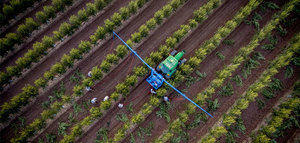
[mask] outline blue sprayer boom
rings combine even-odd
[[[207,114],[212,117],[214,117],[206,111],[193,101],[186,96],[186,95],[181,92],[168,82],[164,79],[163,75],[159,74],[156,70],[146,63],[128,44],[120,37],[114,32],[112,33],[121,40],[135,56],[137,56],[151,71],[151,75],[145,80],[155,89],[157,89],[161,87],[163,83],[165,83],[172,88],[181,95],[192,103]]]

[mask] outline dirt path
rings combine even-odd
[[[25,22],[25,19],[30,17],[33,18],[35,17],[35,13],[40,11],[43,10],[44,5],[45,6],[51,5],[52,0],[51,2],[51,0],[47,0],[43,2],[40,5],[30,12],[17,21],[12,25],[8,26],[5,30],[4,28],[4,31],[0,33],[0,37],[5,37],[6,34],[12,32],[16,32],[16,29],[19,27],[17,26]],[[2,8],[1,9],[2,11]]]
[[[227,46],[223,45],[219,47],[212,53],[201,63],[200,70],[198,70],[202,73],[204,72],[208,74],[208,76],[199,82],[196,82],[188,91],[188,96],[192,96],[197,94],[200,91],[206,87],[207,87],[210,80],[214,79],[214,73],[222,68],[224,64],[228,64],[229,60],[223,61],[223,62],[215,56],[216,51],[220,52],[221,53],[226,57],[233,57],[236,52],[242,46],[247,44],[250,40],[249,38],[254,34],[253,28],[251,28],[247,25],[243,23],[232,33],[231,34],[227,39],[232,39],[237,42],[230,48],[224,48]],[[146,127],[151,120],[154,124],[154,128],[152,134],[152,136],[148,137],[145,138],[145,141],[153,141],[153,139],[157,138],[168,125],[168,124],[165,119],[157,118],[155,112],[153,112],[141,126],[142,127]],[[171,117],[171,122],[176,117],[178,112],[183,110],[184,108],[183,103],[187,103],[188,102],[184,100],[182,101],[177,101],[173,103],[175,108],[172,108],[172,112],[168,112]],[[263,22],[265,24],[267,20],[268,15],[265,15],[264,18],[266,20],[261,23],[263,26]],[[129,137],[124,141],[125,142],[129,141]],[[184,42],[191,43],[191,42],[184,41]],[[213,116],[217,119],[216,115]],[[183,89],[182,85],[180,89]],[[195,36],[190,36],[193,37]],[[157,108],[156,111],[158,110]]]
[[[33,84],[36,79],[42,76],[43,76],[44,72],[49,70],[51,66],[61,59],[62,55],[69,52],[72,48],[74,48],[78,46],[81,40],[88,40],[90,35],[94,33],[98,26],[103,24],[105,19],[109,18],[110,16],[120,8],[126,5],[130,0],[125,0],[127,1],[120,2],[116,2],[112,5],[103,13],[99,16],[95,18],[93,22],[77,33],[73,34],[70,38],[66,39],[58,48],[57,50],[56,50],[43,61],[37,66],[33,67],[32,68],[30,72],[22,77],[17,83],[13,85],[6,91],[1,95],[2,100],[0,101],[0,105],[12,98],[16,94],[21,92],[21,88],[22,88],[27,84]]]
[[[39,41],[40,43],[42,40],[42,39],[45,35],[49,36],[53,36],[53,31],[58,30],[60,25],[64,22],[68,22],[69,21],[69,17],[73,15],[77,15],[77,12],[83,8],[85,7],[88,2],[92,2],[94,0],[82,0],[77,3],[73,5],[66,11],[58,16],[49,24],[41,28],[44,29],[40,31],[32,37],[31,36],[29,41],[24,40],[27,41],[19,47],[20,50],[8,57],[4,60],[2,62],[0,65],[0,69],[5,71],[6,67],[16,65],[15,63],[18,58],[23,57],[25,53],[27,53],[29,49],[32,49],[34,43]]]

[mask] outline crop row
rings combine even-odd
[[[179,6],[185,3],[185,1],[176,0],[172,0],[169,4],[165,5],[162,9],[157,11],[154,15],[154,18],[152,18],[146,22],[146,25],[142,25],[139,29],[139,32],[137,32],[133,33],[131,39],[127,40],[127,44],[128,42],[131,47],[133,47],[139,43],[140,43],[143,38],[147,37],[147,36],[150,32],[150,30],[154,30],[156,26],[162,24],[163,20],[166,19],[174,12],[179,8]],[[66,135],[62,141],[60,142],[65,142],[69,140],[73,140],[79,135],[77,134],[82,132],[82,128],[88,126],[93,123],[93,122],[97,117],[101,117],[118,99],[119,94],[118,96],[114,96],[115,101],[108,100],[100,103],[100,107],[96,108],[94,107],[90,109],[90,111],[91,115],[82,120],[81,122],[76,124],[72,129],[72,131],[70,135]],[[113,61],[109,60],[110,55],[116,55],[114,54],[109,54],[105,60],[99,65],[100,67],[96,66],[92,68],[92,76],[83,80],[82,85],[78,85],[73,88],[74,93],[74,96],[82,96],[84,87],[90,87],[95,85],[97,81],[98,80],[103,79],[105,73],[110,71],[111,69],[112,64],[116,64],[119,63],[119,59],[116,59],[116,61]],[[129,76],[128,75],[129,78],[126,85],[131,85],[136,83],[137,81],[137,77]],[[128,51],[125,45],[118,45],[117,49],[121,47],[125,50],[124,53],[125,54],[120,57],[117,53],[118,58],[124,58]],[[104,63],[106,63],[110,64],[108,68],[104,69],[106,68],[103,67]],[[164,53],[166,54],[169,52],[167,51]],[[105,72],[103,73],[101,73],[101,70]],[[125,87],[120,87],[123,88],[127,88]],[[100,74],[99,72],[95,71],[100,71]],[[98,76],[101,75],[100,77]],[[127,89],[122,89],[125,90]]]
[[[35,14],[35,20],[32,18],[26,18],[25,23],[23,24],[18,25],[17,31],[15,33],[11,32],[6,34],[5,37],[0,39],[0,51],[1,55],[0,56],[3,57],[10,51],[14,50],[14,45],[23,43],[24,38],[28,37],[34,30],[38,29],[41,25],[45,23],[51,18],[52,18],[56,17],[57,13],[62,11],[66,8],[64,7],[71,5],[73,2],[73,0],[53,0],[51,6],[45,6],[43,7],[43,11],[40,11]]]
[[[29,137],[33,135],[31,131],[37,131],[43,128],[44,127],[40,125],[44,125],[46,120],[53,117],[55,114],[59,112],[62,107],[65,103],[71,102],[71,99],[75,99],[74,98],[79,96],[77,92],[73,92],[75,93],[71,95],[73,96],[66,95],[62,96],[62,101],[57,101],[52,104],[50,108],[51,109],[44,110],[41,114],[42,117],[40,118],[35,119],[35,121],[29,125],[26,129],[21,132],[21,136],[16,138],[16,140],[25,140]],[[124,11],[124,9],[127,13],[125,16],[124,14],[122,19],[123,20],[127,19],[132,15],[137,12],[139,6],[140,8],[147,2],[143,0],[137,0],[129,3],[127,7],[121,8],[120,11]],[[93,70],[93,78],[100,78],[102,77],[102,73],[100,69],[96,69],[98,70]],[[103,28],[104,27],[99,27],[97,31],[94,35],[90,36],[92,37],[95,35],[99,39],[105,39],[106,34],[102,35],[101,38],[99,38],[99,34],[103,34],[98,30]],[[110,29],[107,29],[110,27],[106,25],[104,28],[105,32],[110,33],[116,26]],[[78,46],[83,45],[82,43],[87,43],[90,45],[92,44],[89,41],[83,42]],[[125,52],[126,54],[126,48],[124,52],[124,50],[120,51],[117,51],[117,53]],[[116,25],[121,25],[121,21],[119,21]],[[78,58],[82,57],[78,54]],[[74,90],[76,90],[76,87],[74,87]],[[79,91],[83,93],[83,90]],[[113,22],[111,22],[111,23],[115,25]],[[96,45],[97,43],[98,42],[94,43]],[[37,86],[40,87],[44,87],[42,86]],[[65,62],[64,65],[66,65]]]
[[[288,13],[291,9],[286,10],[288,11],[283,11],[280,16],[276,15],[275,15],[271,21],[257,34],[255,35],[251,41],[247,46],[240,49],[237,56],[233,58],[232,63],[227,66],[222,70],[217,72],[217,78],[213,80],[208,88],[207,88],[202,92],[200,92],[195,100],[200,105],[204,106],[205,105],[205,101],[209,98],[211,98],[212,94],[216,92],[215,90],[222,85],[226,78],[230,77],[233,71],[234,71],[240,66],[242,62],[244,62],[249,54],[253,52],[254,48],[259,45],[259,42],[264,39],[267,35],[269,33],[275,28],[279,21],[285,18],[288,14]],[[187,110],[179,114],[179,116],[184,117],[186,118],[180,118],[174,121],[171,125],[178,126],[183,125],[187,120],[189,116],[188,117],[189,114],[194,113],[195,109],[193,108],[189,108],[193,106],[189,105]],[[215,141],[215,138],[219,138],[218,133],[222,131],[222,127],[217,129],[210,132],[215,133],[207,139],[204,139],[203,142],[211,141]],[[172,131],[172,126],[171,128],[170,126],[169,131],[164,132],[166,133],[168,137],[179,131],[179,128],[176,128],[176,129]],[[163,140],[159,140],[162,141],[166,141],[164,138]]]
[[[282,126],[283,122],[289,118],[290,118],[292,114],[295,114],[296,109],[298,109],[299,108],[300,100],[297,94],[297,91],[299,87],[300,82],[299,81],[295,83],[294,90],[292,94],[293,97],[290,98],[286,101],[280,104],[279,107],[273,110],[272,117],[268,122],[267,124],[261,127],[257,133],[253,134],[253,142],[269,142],[274,138],[274,134],[279,131],[280,126]]]
[[[238,99],[229,111],[219,120],[221,124],[222,125],[217,125],[212,128],[210,132],[206,137],[201,140],[201,142],[215,142],[217,138],[218,138],[224,134],[227,133],[226,127],[228,127],[234,123],[235,123],[237,118],[241,115],[241,111],[247,108],[250,102],[254,101],[254,100],[258,95],[259,92],[271,82],[271,77],[277,73],[278,73],[278,69],[279,69],[287,65],[291,60],[293,56],[295,51],[299,50],[299,35],[298,33],[293,44],[274,60],[271,63],[267,70],[265,70],[257,81],[249,87],[245,93]],[[287,15],[289,10],[285,9],[288,11],[283,11],[282,13],[283,15]],[[293,7],[293,5],[289,5],[288,9]],[[279,18],[278,20],[273,20],[279,22]],[[268,27],[272,29],[271,26]],[[266,27],[267,30],[269,28],[267,27]],[[290,4],[293,3],[292,1]]]
[[[10,2],[9,0],[9,4],[4,4],[4,6],[2,8],[2,12],[0,14],[0,25],[3,25],[8,23],[9,19],[13,18],[14,17],[18,14],[23,12],[24,11],[29,7],[34,6],[32,5],[36,2],[40,2],[42,0],[11,0]]]
[[[36,63],[40,61],[44,56],[48,54],[51,49],[56,46],[58,42],[73,34],[84,22],[88,21],[90,17],[94,16],[95,14],[99,12],[105,7],[110,4],[112,0],[96,0],[95,3],[88,3],[86,4],[86,8],[82,8],[84,9],[78,11],[77,16],[75,15],[70,16],[69,21],[70,22],[65,22],[61,24],[57,31],[53,31],[53,35],[52,37],[46,36],[43,37],[42,42],[35,42],[33,45],[33,49],[28,50],[28,52],[24,54],[24,56],[23,57],[19,57],[16,61],[16,65],[7,67],[5,72],[0,72],[0,87],[1,87],[10,83],[12,78],[20,76],[25,69],[29,69],[33,63]]]
[[[167,89],[165,88],[161,88],[157,91],[157,95],[155,96],[151,96],[150,98],[150,102],[143,105],[142,109],[138,114],[134,115],[131,119],[131,121],[126,122],[122,128],[118,130],[118,131],[113,140],[114,141],[118,141],[123,139],[126,133],[139,123],[144,120],[147,115],[150,114],[155,107],[158,106],[159,102],[159,97],[160,97],[167,93]],[[177,84],[182,81],[183,81],[185,77],[184,76],[189,74],[193,71],[193,67],[194,68],[201,63],[202,59],[201,59],[197,57],[192,57],[189,61],[188,59],[187,64],[182,65],[179,71],[176,72],[175,76],[173,81],[170,81],[170,83],[178,85]],[[171,46],[175,46],[177,43],[176,44],[176,39],[175,37],[171,37],[166,40],[174,39],[174,44],[170,45],[170,48],[175,48]],[[154,61],[147,62],[153,65],[158,63],[161,59],[157,59],[159,60],[155,63],[155,56],[152,60]],[[200,9],[202,10],[197,11],[198,14],[204,10],[205,13],[205,9]],[[203,16],[206,17],[203,19],[206,19],[207,16]],[[222,34],[226,34],[222,31]],[[229,23],[232,24],[232,21]],[[145,76],[144,74],[141,76]],[[176,34],[172,35],[175,36]],[[234,25],[236,24],[234,23],[233,23]],[[202,16],[204,15],[203,13]],[[226,27],[228,26],[227,24]]]
[[[68,54],[64,54],[60,62],[58,62],[51,67],[50,70],[45,72],[43,77],[41,77],[34,82],[35,86],[31,85],[27,85],[22,89],[23,91],[17,95],[12,98],[10,102],[7,102],[2,105],[2,109],[0,113],[0,118],[2,121],[8,118],[9,114],[11,114],[19,110],[23,106],[27,104],[29,99],[38,95],[38,90],[46,87],[48,83],[54,79],[54,77],[57,77],[65,73],[67,69],[71,68],[76,60],[82,59],[83,55],[89,52],[91,48],[96,46],[96,44],[93,44],[89,41],[81,41],[77,48],[73,48]],[[137,0],[129,3],[128,6],[120,9],[120,14],[116,12],[115,14],[111,16],[111,20],[107,19],[104,26],[100,27],[96,30],[95,35],[99,36],[97,40],[101,40],[105,38],[108,33],[111,33],[111,31],[121,25],[121,23],[129,17],[136,13],[139,8],[143,6],[146,1],[144,0]]]
[[[150,106],[147,102],[143,108],[145,111],[144,110],[140,112],[150,113],[152,108],[152,105],[156,105],[157,105],[159,100],[157,97],[152,96],[150,100],[151,103],[149,104],[153,103]],[[183,66],[179,72],[182,72],[183,74],[187,74],[192,70],[190,66],[188,65],[183,65]],[[143,114],[139,114],[135,116],[134,116],[132,120],[133,124],[141,121],[142,120],[144,115]],[[198,59],[197,57],[193,57],[188,63],[192,63],[190,65],[194,67],[202,61],[196,60]],[[123,129],[119,130],[118,134],[116,135],[119,137],[120,136],[124,135],[124,133],[126,129],[127,128],[131,128],[131,126],[125,124],[124,127],[125,129]],[[183,80],[184,76],[180,73],[175,75],[176,76],[175,79],[176,81],[181,80]],[[158,90],[158,96],[160,95],[162,96],[165,92],[166,94],[166,89],[162,89]],[[232,21],[230,21],[230,22],[226,24],[232,24]],[[141,74],[142,73],[137,72],[137,74]],[[175,37],[171,37],[169,39],[173,38]],[[118,93],[118,89],[117,87],[117,91]],[[113,93],[113,95],[117,95],[115,94]],[[243,20],[241,19],[240,19],[238,20]],[[175,42],[174,46],[176,44]],[[149,63],[154,63],[152,62],[151,62]],[[129,90],[128,88],[127,92]],[[131,124],[129,123],[128,123],[126,124]],[[118,135],[119,134],[121,134],[122,135]],[[135,75],[137,76],[139,75]]]

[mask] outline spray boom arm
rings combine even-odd
[[[142,61],[151,71],[152,72],[156,73],[157,74],[158,74],[155,70],[142,59],[136,52],[137,51],[135,51],[120,37],[113,31],[113,34],[120,39],[123,43],[124,44],[128,47],[128,49]],[[211,117],[213,117],[212,115],[207,112],[207,111],[202,108],[197,104],[186,96],[186,95],[181,92],[168,82],[164,79],[163,78],[163,82],[164,82],[169,86],[172,88],[181,95],[192,103],[207,114]]]

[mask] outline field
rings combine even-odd
[[[1,2],[0,21],[0,96],[0,142],[50,142],[80,142],[84,143],[117,142],[151,142],[160,143],[169,142],[174,143],[185,142],[198,143],[202,142],[239,143],[244,142],[265,143],[299,142],[300,100],[300,25],[300,0],[10,0],[5,0]],[[188,60],[177,67],[176,73],[166,80],[211,114],[213,119],[164,83],[153,95],[150,91],[151,86],[146,80],[151,71],[113,34],[113,30],[131,47],[151,66],[155,68],[174,51],[185,51],[183,58]],[[97,97],[97,101],[94,105],[90,101]],[[168,103],[162,99],[167,96]],[[107,95],[109,100],[103,100]],[[123,108],[117,107],[121,103]]]

